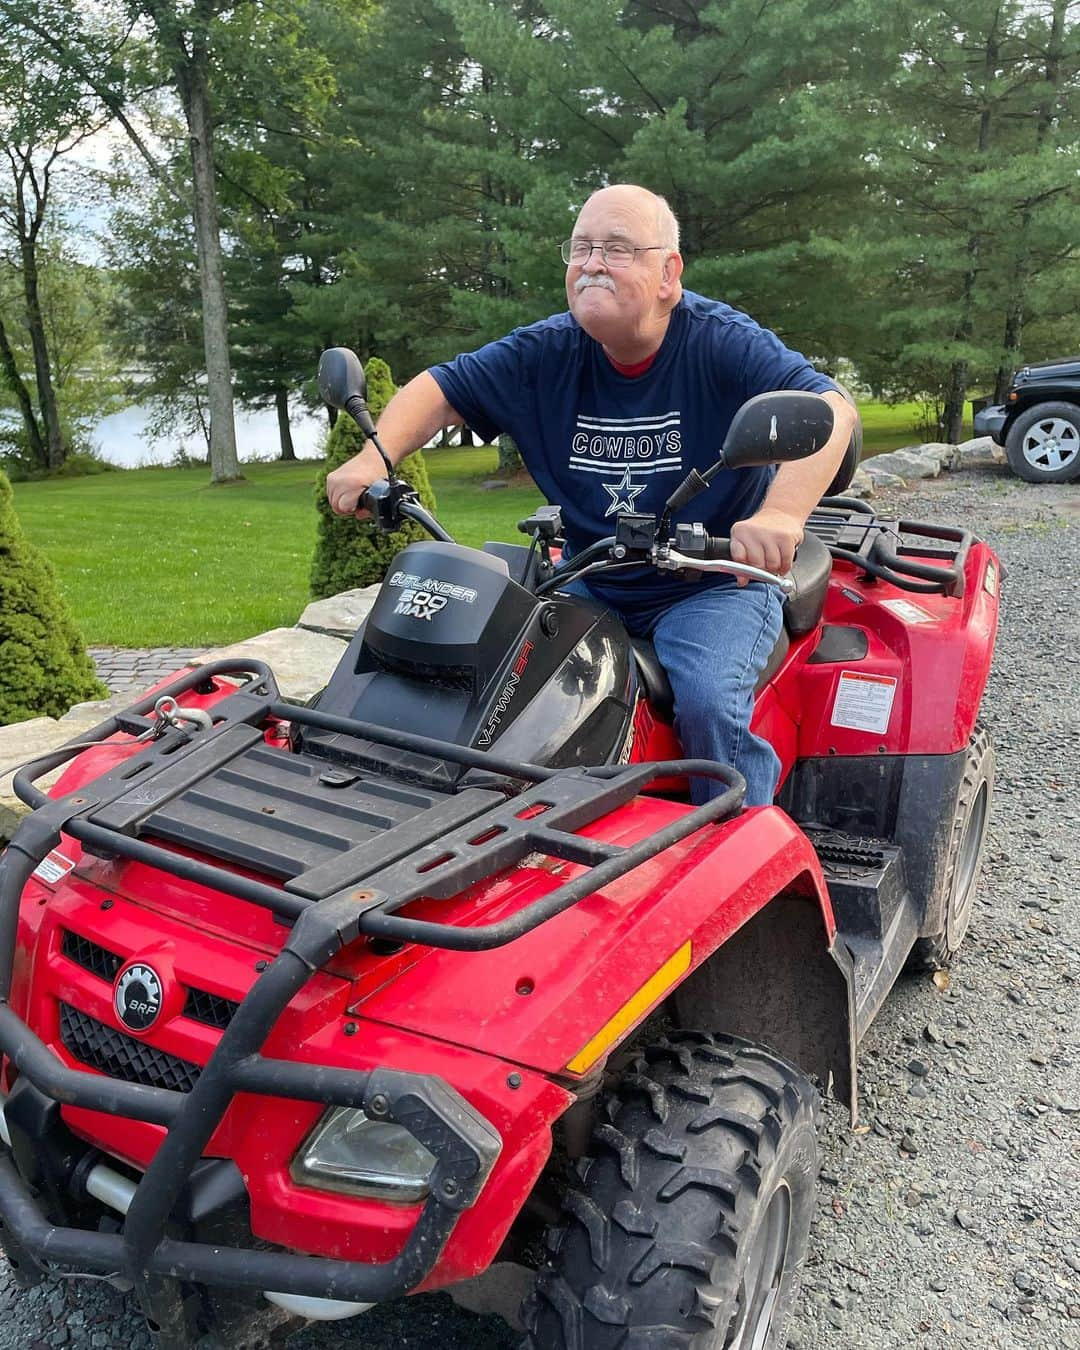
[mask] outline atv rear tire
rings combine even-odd
[[[564,1200],[566,1225],[548,1234],[550,1258],[522,1312],[528,1335],[521,1350],[763,1350],[783,1347],[811,1222],[818,1155],[815,1126],[818,1093],[807,1077],[768,1050],[730,1036],[682,1032],[645,1050],[605,1103],[604,1120],[593,1132],[592,1156],[582,1161]]]
[[[1070,482],[1080,477],[1080,405],[1064,402],[1044,402],[1036,405],[1018,416],[1011,426],[1006,439],[1005,450],[1010,467],[1015,474],[1026,481],[1038,483],[1055,483]]]
[[[951,963],[969,926],[985,844],[993,792],[995,757],[989,731],[977,723],[967,748],[963,775],[955,800],[947,855],[942,873],[943,905],[943,926],[939,933],[917,939],[908,963],[911,969],[942,969]]]

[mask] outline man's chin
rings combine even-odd
[[[601,341],[609,334],[618,317],[616,298],[613,293],[602,288],[590,288],[572,299],[570,308],[572,315],[583,329],[591,336]]]

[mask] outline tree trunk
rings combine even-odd
[[[1003,355],[997,371],[993,399],[994,404],[1003,404],[1014,372],[1019,364],[1019,351],[1024,319],[1022,287],[1025,279],[1024,270],[1018,263],[1013,275],[1009,303],[1007,307],[1003,340]]]
[[[945,398],[942,416],[942,434],[945,441],[952,444],[958,444],[962,438],[963,420],[968,378],[968,363],[962,359],[951,364],[945,392]]]
[[[46,467],[50,470],[58,469],[66,460],[68,449],[63,438],[57,401],[52,379],[51,365],[39,294],[36,248],[33,239],[22,239],[20,243],[23,285],[27,327],[30,335],[34,363],[38,405],[44,426]]]
[[[199,269],[208,400],[210,409],[210,455],[212,483],[228,483],[241,478],[237,456],[227,321],[228,317],[223,275],[214,163],[213,128],[208,85],[210,62],[206,34],[211,14],[206,3],[197,3],[188,21],[182,21],[170,0],[144,0],[144,8],[154,21],[163,48],[170,63],[188,126],[193,178],[193,213]],[[191,32],[185,35],[180,23],[191,22]]]
[[[296,456],[290,428],[287,390],[283,387],[278,387],[275,391],[275,402],[277,415],[281,453],[280,457],[282,461],[296,461]]]
[[[502,433],[498,438],[498,473],[510,476],[522,470],[523,462],[517,446],[512,437],[506,433]]]
[[[475,441],[472,432],[466,425],[462,424],[460,430],[460,436],[459,443],[461,447],[474,447]]]
[[[43,469],[48,467],[46,447],[34,410],[29,391],[18,370],[17,363],[0,318],[0,363],[7,383],[18,404],[27,438],[28,447],[37,467]]]
[[[240,478],[235,432],[231,372],[227,325],[227,305],[224,287],[213,158],[212,127],[206,82],[207,66],[204,52],[201,61],[192,61],[188,122],[190,131],[194,186],[194,215],[199,261],[211,434],[210,453],[212,483],[228,483]]]

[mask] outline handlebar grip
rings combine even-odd
[[[708,560],[717,560],[728,561],[732,560],[730,539],[726,537],[708,536],[704,556]]]
[[[372,517],[377,519],[379,515],[379,503],[386,499],[390,491],[390,485],[387,479],[380,479],[373,483],[360,497],[358,501],[358,508],[366,510],[370,513]]]

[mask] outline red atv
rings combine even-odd
[[[967,928],[992,794],[993,750],[976,721],[996,631],[1000,564],[964,530],[876,519],[861,503],[830,496],[813,516],[786,589],[787,626],[758,695],[754,722],[784,761],[777,805],[741,811],[742,779],[727,765],[680,758],[667,683],[647,643],[631,642],[609,612],[561,589],[569,579],[618,565],[738,572],[723,541],[669,519],[707,485],[713,470],[684,481],[661,518],[623,514],[612,538],[557,564],[558,508],[545,508],[523,523],[530,545],[458,546],[391,474],[367,499],[383,526],[420,520],[435,538],[404,548],[316,707],[285,702],[265,665],[220,661],[188,672],[17,776],[17,792],[33,808],[0,860],[0,1049],[3,1053],[0,1236],[21,1277],[68,1271],[129,1281],[164,1347],[189,1345],[206,1307],[228,1297],[309,1317],[348,1317],[382,1300],[469,1280],[498,1258],[541,1267],[524,1313],[529,1348],[782,1347],[807,1242],[817,1164],[815,1082],[855,1107],[855,1048],[906,962],[947,962]],[[750,400],[723,447],[727,467],[808,455],[829,436],[832,410],[817,396],[787,393]],[[370,430],[358,361],[340,350],[323,360],[323,394]],[[719,780],[722,794],[696,809],[685,799],[688,774]],[[32,779],[72,758],[51,798]]]

